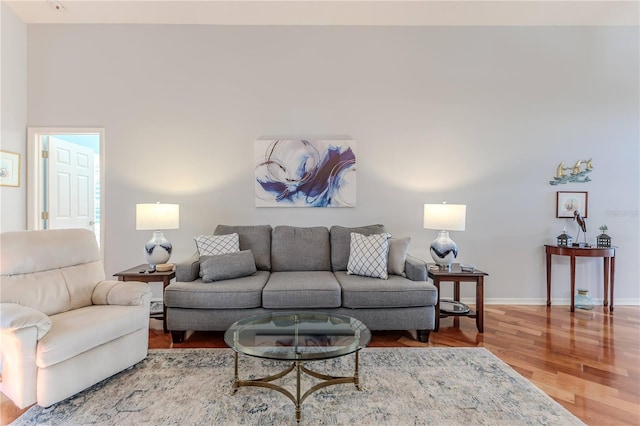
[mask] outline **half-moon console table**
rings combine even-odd
[[[570,256],[571,278],[571,312],[575,311],[574,299],[575,295],[575,275],[576,257],[602,257],[604,261],[604,307],[609,306],[609,310],[612,312],[614,308],[613,298],[614,292],[615,251],[615,247],[579,247],[567,246],[545,245],[546,253],[547,293],[547,306],[551,306],[551,283],[552,255]]]

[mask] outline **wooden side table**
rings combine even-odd
[[[175,279],[175,269],[167,272],[146,272],[148,268],[148,264],[144,264],[119,272],[113,275],[117,276],[120,281],[139,281],[148,283],[155,282],[163,282],[163,309],[162,313],[151,313],[149,317],[156,319],[161,319],[163,322],[163,330],[166,334],[168,332],[167,325],[167,308],[164,302],[164,290],[170,283],[171,279]]]
[[[551,306],[551,281],[552,255],[570,256],[571,278],[571,302],[570,311],[574,313],[575,309],[574,299],[575,297],[575,280],[576,276],[575,271],[576,261],[576,257],[602,257],[604,264],[604,299],[603,306],[608,306],[611,313],[614,309],[614,283],[615,261],[615,251],[616,247],[579,247],[567,246],[545,245],[546,258],[547,288],[547,306]]]
[[[428,264],[428,277],[432,279],[435,287],[437,288],[438,294],[435,319],[435,331],[439,331],[440,318],[445,318],[451,316],[465,316],[476,319],[476,324],[479,332],[483,334],[484,328],[484,323],[483,319],[484,309],[484,277],[489,275],[477,269],[473,272],[466,272],[462,271],[459,264],[452,264],[450,270],[440,269],[434,264]],[[465,313],[450,313],[440,312],[440,282],[453,282],[454,286],[454,300],[460,302],[460,282],[471,282],[476,284],[476,311],[471,310]]]

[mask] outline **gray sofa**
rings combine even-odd
[[[238,226],[218,225],[213,235],[239,234],[239,250],[250,250],[255,262],[255,272],[247,276],[204,283],[200,275],[201,259],[198,253],[176,265],[176,281],[166,287],[164,297],[167,308],[167,325],[174,343],[183,342],[186,331],[222,331],[238,320],[275,310],[292,311],[318,311],[338,313],[359,319],[371,330],[416,330],[418,339],[424,342],[428,341],[430,330],[434,330],[437,290],[427,279],[426,263],[407,254],[403,276],[390,274],[386,280],[346,273],[349,259],[351,232],[366,235],[385,233],[383,224],[348,229],[342,226],[322,227],[304,227],[257,225],[253,226]]]

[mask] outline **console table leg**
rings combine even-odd
[[[603,258],[604,264],[604,270],[603,268],[604,274],[604,297],[603,306],[607,307],[609,303],[608,302],[609,282],[610,260],[607,256]]]
[[[576,275],[575,271],[576,263],[576,258],[573,254],[570,256],[571,278],[571,293],[570,298],[571,300],[570,311],[573,312],[575,311],[574,296],[575,298],[575,279]]]
[[[610,312],[613,312],[614,308],[614,287],[615,265],[615,257],[611,257],[610,264],[610,298],[609,304]]]
[[[546,257],[546,267],[547,289],[547,299],[546,304],[549,308],[551,305],[551,298],[550,300],[551,292],[551,266],[552,268],[551,260],[551,254],[547,252]]]
[[[483,334],[484,328],[483,314],[484,308],[484,298],[483,281],[483,277],[481,276],[477,278],[476,289],[476,320],[478,331]]]

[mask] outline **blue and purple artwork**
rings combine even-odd
[[[355,207],[356,199],[356,168],[355,141],[351,140],[264,139],[257,139],[255,145],[256,164],[255,169],[255,189],[256,207]]]

